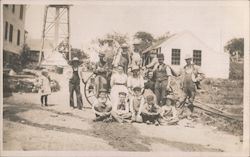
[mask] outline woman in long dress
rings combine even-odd
[[[117,103],[119,100],[119,93],[121,92],[125,92],[128,96],[127,81],[127,76],[124,72],[124,69],[122,65],[118,65],[117,70],[117,72],[112,74],[111,79],[111,83],[110,81],[111,87],[111,91],[110,95],[111,97],[111,101],[112,105]]]

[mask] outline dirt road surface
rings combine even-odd
[[[180,152],[184,151],[191,152],[237,152],[242,150],[242,142],[240,142],[240,137],[225,132],[219,131],[215,128],[210,126],[205,126],[199,123],[192,123],[192,127],[185,125],[190,122],[186,120],[181,121],[179,125],[171,126],[158,126],[142,124],[132,123],[121,124],[113,122],[111,123],[93,122],[94,116],[90,108],[85,108],[81,111],[76,109],[72,110],[69,108],[68,93],[68,88],[65,84],[60,91],[49,96],[49,107],[41,107],[39,100],[40,98],[38,94],[24,93],[15,93],[12,97],[4,98],[3,111],[3,151],[14,150],[20,151],[23,150],[32,151],[36,150],[43,151],[56,151],[54,150],[69,151],[79,150],[84,151],[139,151],[146,152],[153,151]],[[84,103],[85,107],[90,107],[89,104]]]

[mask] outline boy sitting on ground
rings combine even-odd
[[[141,114],[143,122],[146,122],[148,124],[153,123],[158,126],[160,124],[159,122],[161,110],[162,109],[158,106],[156,101],[152,95],[150,95],[146,97],[146,101],[143,107],[142,113]]]
[[[111,103],[108,99],[107,94],[107,90],[105,89],[100,89],[99,92],[97,100],[94,102],[93,106],[93,110],[96,116],[96,119],[93,121],[102,121],[107,122],[112,120],[111,113],[112,107]]]
[[[130,98],[130,110],[132,114],[132,122],[137,122],[141,123],[142,121],[141,113],[143,108],[144,102],[145,102],[144,98],[142,94],[142,89],[139,87],[134,87],[133,89],[133,93]]]
[[[127,93],[123,92],[119,92],[119,102],[116,104],[115,104],[111,113],[114,119],[120,123],[127,122],[125,121],[129,122],[129,120],[127,120],[131,118],[131,113],[129,111],[129,103],[127,101]]]

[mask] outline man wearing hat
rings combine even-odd
[[[120,123],[122,123],[126,121],[128,121],[129,118],[131,118],[131,113],[129,111],[129,104],[127,100],[127,93],[125,92],[119,92],[119,102],[118,100],[117,104],[113,105],[114,106],[111,113],[114,119]]]
[[[121,45],[121,52],[120,52],[115,56],[114,65],[116,68],[118,65],[122,65],[124,67],[124,71],[127,75],[128,69],[128,65],[130,64],[129,47],[126,43],[125,43]]]
[[[104,61],[105,54],[100,52],[99,55],[99,60],[96,64],[94,70],[94,74],[96,74],[97,75],[95,79],[96,91],[98,95],[100,89],[105,87],[107,88],[108,82],[107,83],[108,79],[108,72],[109,72],[108,68],[109,69],[107,64],[105,60]]]
[[[129,76],[128,79],[127,86],[129,90],[130,93],[133,93],[133,88],[136,87],[140,87],[142,90],[144,87],[144,80],[142,76],[140,74],[140,70],[139,66],[135,65],[133,65],[132,68],[132,76]]]
[[[200,69],[197,65],[193,64],[192,60],[192,56],[191,54],[187,54],[185,57],[186,64],[182,70],[181,75],[182,80],[181,83],[181,88],[183,92],[183,96],[181,96],[181,98],[180,102],[183,103],[187,102],[187,105],[191,112],[193,112],[193,102],[195,98],[197,88],[196,83],[199,84],[199,83],[204,77],[204,75]]]
[[[77,108],[81,110],[82,110],[83,105],[81,92],[80,91],[80,81],[84,79],[82,79],[82,74],[80,66],[81,63],[77,57],[75,57],[68,63],[71,65],[69,83],[70,102],[70,106],[71,108],[75,108],[74,103],[74,96],[73,98],[74,92],[76,93],[77,103]]]
[[[109,68],[113,68],[112,67],[114,63],[114,59],[117,55],[119,51],[119,46],[118,42],[109,37],[108,38],[104,40],[104,44],[102,48],[103,50],[104,53],[105,51],[105,56],[107,64],[108,64]]]
[[[154,50],[151,50],[150,54],[151,62],[147,65],[146,66],[147,69],[151,69],[153,72],[155,70],[158,64],[158,61],[157,54],[156,50],[152,49]]]
[[[97,99],[93,104],[93,110],[95,114],[96,118],[95,117],[94,121],[107,121],[111,120],[112,117],[111,116],[112,107],[111,103],[108,98],[107,95],[107,90],[102,88],[102,89],[99,90],[99,94],[97,95]]]
[[[155,92],[157,99],[157,104],[161,106],[166,105],[167,93],[168,90],[170,90],[170,85],[172,73],[170,67],[164,63],[164,56],[161,52],[159,55],[158,53],[158,61],[159,63],[154,72],[154,77],[153,75],[155,82]]]

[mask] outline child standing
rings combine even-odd
[[[42,70],[41,75],[39,79],[39,83],[40,87],[39,92],[41,96],[40,98],[41,104],[41,106],[46,105],[44,106],[48,106],[48,95],[52,94],[51,93],[50,80],[50,78],[47,71],[46,70]]]

